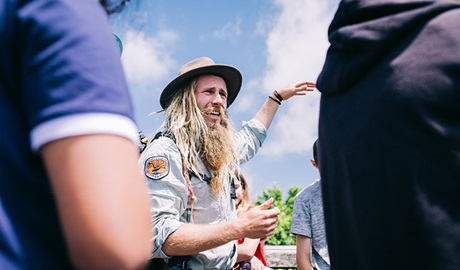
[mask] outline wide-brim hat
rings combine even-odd
[[[162,108],[165,109],[169,104],[171,100],[180,89],[183,86],[193,78],[200,75],[209,74],[218,76],[224,79],[226,84],[228,94],[227,99],[227,108],[231,105],[239,93],[242,83],[242,75],[238,69],[230,65],[216,64],[210,57],[203,57],[191,61],[182,66],[177,77],[170,82],[164,89],[160,97],[160,103]]]

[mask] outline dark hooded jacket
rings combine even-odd
[[[396,0],[368,1],[342,1],[329,28],[330,46],[323,69],[317,81],[317,87],[322,92],[319,127],[319,152],[327,235],[332,269],[460,269],[460,1],[404,1]]]

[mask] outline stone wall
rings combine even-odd
[[[265,258],[266,256],[268,267],[276,269],[281,269],[296,268],[296,246],[265,246]]]

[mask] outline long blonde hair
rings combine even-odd
[[[237,176],[237,181],[239,181],[241,185],[242,189],[242,197],[237,206],[236,204],[237,215],[239,215],[242,213],[243,213],[248,210],[248,209],[252,204],[250,198],[248,186],[247,182],[244,176],[240,171]]]
[[[177,146],[183,156],[187,167],[200,174],[204,174],[200,169],[200,161],[203,157],[203,149],[202,144],[204,140],[210,133],[210,128],[203,118],[202,113],[196,102],[195,90],[197,85],[197,78],[195,78],[177,92],[165,110],[165,119],[161,128],[165,130],[165,135],[174,138]],[[228,151],[222,151],[222,155],[226,155],[224,160],[226,164],[223,164],[218,171],[212,171],[214,180],[210,183],[215,195],[224,189],[224,180],[236,178],[235,172],[239,166],[236,154],[236,144],[234,140],[234,130],[229,121],[224,121],[226,133],[229,133],[229,147]]]

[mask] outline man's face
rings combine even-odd
[[[228,96],[226,84],[223,78],[213,75],[201,75],[197,80],[197,86],[195,92],[196,99],[199,109],[206,112],[203,116],[206,122],[209,123],[219,124],[222,116],[221,113],[225,111],[227,106],[227,96]]]

